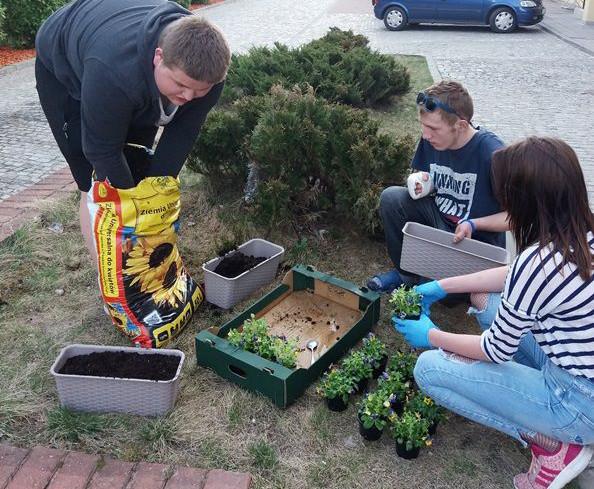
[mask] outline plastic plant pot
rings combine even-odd
[[[359,418],[359,432],[363,438],[369,441],[376,441],[380,439],[382,435],[383,431],[384,430],[380,430],[374,426],[368,429],[364,427],[362,422]]]
[[[337,412],[341,412],[347,409],[348,405],[348,401],[346,402],[340,397],[337,397],[333,398],[326,398],[327,405],[330,410],[333,411]]]
[[[411,450],[407,450],[406,448],[406,444],[399,444],[397,441],[395,444],[397,454],[402,458],[409,460],[414,459],[418,457],[420,452],[420,448],[418,447],[414,448]]]

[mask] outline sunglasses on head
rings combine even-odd
[[[457,114],[455,110],[450,107],[447,103],[443,102],[436,98],[428,95],[424,92],[419,92],[416,101],[417,105],[422,105],[428,112],[432,112],[438,109],[444,110],[444,111],[455,115],[464,121],[466,119]]]

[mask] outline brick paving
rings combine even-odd
[[[246,489],[250,488],[251,478],[249,473],[230,472],[218,469],[206,470],[144,462],[136,463],[125,462],[101,456],[41,447],[28,450],[0,443],[0,489]]]
[[[77,189],[67,166],[51,173],[43,178],[38,182],[19,191],[8,197],[0,202],[0,242],[12,234],[19,228],[30,220],[35,218],[38,213],[39,206],[42,200],[58,198],[63,196]]]

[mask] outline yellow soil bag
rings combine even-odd
[[[94,181],[88,196],[88,202],[99,268],[99,279],[102,296],[114,325],[134,343],[147,348],[164,346],[181,332],[203,299],[202,290],[191,278],[184,267],[176,244],[180,206],[179,180],[173,177],[149,177],[141,181],[134,189],[117,189],[104,182]]]

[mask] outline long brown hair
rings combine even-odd
[[[592,274],[593,258],[587,238],[587,233],[594,230],[594,216],[589,207],[588,198],[584,177],[576,154],[572,148],[560,139],[533,136],[494,152],[492,162],[493,190],[503,209],[508,213],[510,228],[516,242],[518,253],[532,245],[537,244],[542,248],[552,243],[555,249],[560,252],[563,258],[560,267],[568,263],[576,264],[581,278],[588,281]]]

